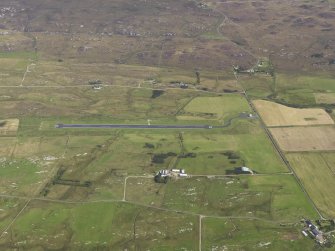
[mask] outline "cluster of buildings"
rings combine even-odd
[[[326,240],[322,231],[318,229],[318,227],[313,224],[310,220],[305,220],[306,228],[302,231],[303,235],[307,237],[309,233],[316,241],[317,242],[322,245],[323,244],[327,241]]]
[[[173,169],[169,170],[167,169],[163,169],[159,171],[158,171],[154,178],[157,183],[162,183],[162,182],[166,183],[169,178],[176,178],[180,177],[183,178],[188,177],[184,169]]]
[[[165,176],[172,177],[187,177],[188,175],[186,174],[184,169],[170,169],[172,170],[162,169],[164,170],[160,170],[156,175],[160,175],[162,177],[167,177]]]

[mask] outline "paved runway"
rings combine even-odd
[[[222,125],[221,126],[201,125],[149,125],[141,124],[143,125],[135,124],[61,124],[57,124],[56,123],[55,128],[100,128],[121,129],[205,129],[222,128],[229,127],[234,119],[255,119],[259,118],[256,116],[252,116],[251,117],[249,113],[242,113],[237,116],[229,119]]]
[[[101,128],[122,129],[212,129],[213,127],[214,126],[206,125],[141,125],[121,124],[56,124],[55,127],[58,128]]]

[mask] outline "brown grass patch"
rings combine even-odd
[[[1,120],[0,123],[0,135],[15,135],[18,129],[19,123],[19,119],[8,119],[4,120]]]
[[[312,108],[304,109],[293,108],[282,105],[276,103],[263,100],[257,100],[253,102],[260,115],[267,126],[294,126],[317,125],[325,125],[334,124],[333,119],[322,109],[316,109]]]
[[[282,150],[287,151],[312,151],[331,150],[335,150],[335,127],[329,126],[327,127],[301,127],[279,128],[271,128],[270,130],[272,134],[278,143]]]

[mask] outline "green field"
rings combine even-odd
[[[12,159],[0,162],[0,193],[8,195],[23,195],[27,196],[35,194],[41,186],[42,181],[46,179],[47,168],[38,163],[37,160],[33,159],[29,160],[25,159]]]
[[[318,217],[292,176],[280,175],[278,176],[273,176],[229,178],[230,177],[213,178],[196,177],[183,180],[171,181],[166,185],[162,184],[155,184],[150,180],[146,178],[136,178],[128,179],[126,199],[140,204],[153,205],[174,210],[192,212],[205,215],[218,216],[230,216],[255,217],[272,220],[280,222],[287,222],[297,219]]]
[[[268,222],[245,219],[237,220],[239,219],[221,219],[221,220],[209,218],[206,218],[202,220],[203,229],[205,234],[202,236],[203,250],[279,250],[277,251],[286,250],[313,250],[313,241],[303,236],[299,231],[299,226],[291,225],[281,226],[278,224]]]
[[[259,173],[269,173],[286,172],[287,168],[285,166],[280,160],[279,156],[275,153],[270,141],[259,127],[259,123],[241,121],[240,123],[236,123],[234,129],[228,129],[224,130],[219,133],[199,133],[195,134],[191,132],[185,132],[183,133],[185,149],[189,152],[194,152],[198,154],[196,158],[190,158],[182,159],[178,165],[182,168],[186,168],[189,167],[190,173],[199,174],[224,174],[225,170],[229,169],[233,166],[237,167],[242,164]],[[207,158],[213,154],[217,154],[224,153],[224,151],[234,151],[239,155],[239,159],[237,159],[237,163],[226,163],[230,160],[225,157],[225,162],[216,162],[216,158]],[[202,158],[207,155],[206,161]]]
[[[243,96],[239,95],[227,95],[220,97],[198,97],[194,99],[186,105],[180,113],[182,117],[185,116],[203,117],[210,119],[216,119],[221,121],[225,121],[226,119],[234,117],[239,115],[239,113],[246,112],[250,112],[250,108],[247,103]]]
[[[197,250],[197,244],[195,240],[197,238],[198,224],[196,217],[138,207],[127,204],[107,203],[75,204],[71,205],[34,201],[28,206],[27,211],[16,222],[9,233],[5,238],[16,248],[20,248],[25,247],[25,250],[42,250],[46,249],[89,250],[100,248],[107,250],[144,249],[157,250],[170,250],[171,245],[176,250]],[[5,247],[0,242],[0,247]]]

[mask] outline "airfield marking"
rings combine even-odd
[[[37,64],[34,63],[30,63],[32,64],[27,65],[27,67],[22,79],[20,86],[21,88],[23,85],[23,83],[26,77],[27,73],[31,72],[30,71],[30,66],[34,66]]]

